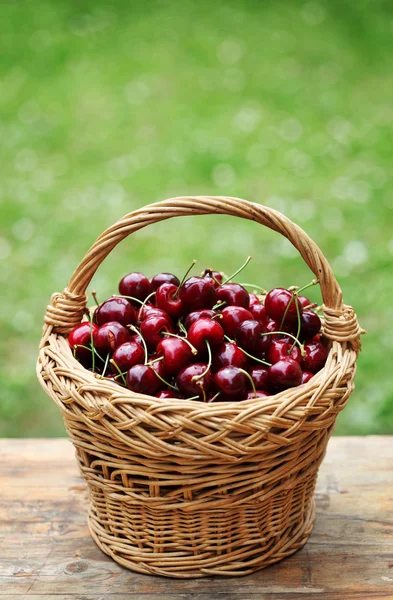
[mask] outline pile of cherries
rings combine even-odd
[[[82,364],[102,378],[113,381],[135,392],[165,398],[182,398],[207,402],[218,401],[235,401],[267,396],[307,382],[324,366],[328,353],[321,332],[321,322],[313,304],[299,292],[317,283],[316,279],[304,288],[276,288],[258,295],[247,291],[248,284],[241,285],[231,281],[240,271],[225,279],[222,273],[207,269],[199,276],[187,277],[189,270],[181,282],[174,274],[161,273],[149,279],[140,272],[129,273],[119,283],[119,294],[108,299],[88,314],[89,318],[74,328],[69,335],[69,344],[75,356]]]

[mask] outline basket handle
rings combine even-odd
[[[238,198],[221,196],[183,196],[169,199],[143,207],[124,216],[98,237],[74,272],[67,287],[62,294],[54,294],[48,307],[45,318],[46,325],[60,333],[67,333],[81,321],[87,302],[86,289],[99,266],[119,242],[132,233],[147,226],[173,217],[212,214],[230,215],[254,221],[280,233],[292,243],[319,281],[324,304],[326,321],[325,334],[332,339],[355,342],[361,332],[359,325],[351,307],[343,306],[341,289],[328,262],[317,245],[302,229],[276,210]],[[343,319],[347,326],[343,329]]]

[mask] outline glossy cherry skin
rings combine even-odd
[[[303,371],[302,376],[301,382],[302,384],[306,383],[311,380],[314,375],[315,374],[308,371]]]
[[[220,369],[214,376],[214,383],[216,388],[226,396],[237,397],[236,399],[241,400],[245,398],[247,385],[247,377],[239,368],[232,366],[228,366]]]
[[[311,302],[307,297],[299,295],[298,297],[299,303],[304,308],[302,309],[306,309],[308,306],[308,309],[315,308],[317,305],[317,303],[311,303]]]
[[[174,275],[170,273],[161,273],[156,275],[150,279],[150,293],[157,290],[161,285],[165,283],[169,283],[178,287],[180,283],[179,279]]]
[[[189,329],[187,338],[192,345],[200,352],[204,351],[206,348],[206,342],[208,342],[212,348],[219,346],[224,341],[224,331],[220,324],[217,321],[210,318],[202,318],[194,322]]]
[[[135,325],[137,321],[136,313],[130,302],[126,298],[116,297],[112,297],[104,302],[95,310],[94,317],[96,323],[100,326],[104,325],[106,323],[115,321],[125,326],[130,325]]]
[[[223,274],[216,271],[213,271],[209,269],[206,269],[203,275],[203,278],[208,279],[212,286],[216,288],[223,282]]]
[[[255,304],[250,304],[250,305],[249,309],[252,314],[254,319],[257,320],[264,327],[268,320],[265,307],[263,304],[259,303],[253,303]]]
[[[328,354],[328,352],[321,342],[309,342],[304,345],[305,355],[302,360],[302,366],[303,370],[312,372],[313,373],[317,372],[325,365]]]
[[[157,356],[163,356],[163,360],[161,362],[163,366],[164,372],[171,376],[177,375],[177,373],[188,365],[193,361],[193,355],[190,346],[184,341],[178,338],[169,337],[161,340],[157,346]]]
[[[161,309],[167,313],[170,317],[176,320],[184,313],[184,306],[182,301],[178,292],[178,287],[173,284],[169,283],[164,283],[157,289],[155,297],[157,307]]]
[[[270,343],[270,336],[261,337],[261,326],[258,321],[251,319],[247,319],[238,325],[235,332],[235,339],[239,347],[245,350],[252,355],[258,355],[262,350],[262,339],[264,340],[264,344],[268,347]]]
[[[91,346],[91,342],[92,338],[95,346],[95,338],[99,328],[96,324],[85,321],[81,323],[72,329],[68,337],[68,340],[71,350],[75,352],[75,355],[79,360],[84,359],[89,359],[92,353]],[[85,346],[88,348],[77,347],[79,346]]]
[[[246,320],[252,320],[253,316],[250,311],[240,306],[231,305],[226,307],[221,311],[222,317],[220,320],[220,323],[226,335],[233,338],[236,330],[239,324]]]
[[[159,342],[163,339],[163,332],[173,333],[173,327],[169,320],[161,316],[151,316],[146,319],[141,323],[140,328],[141,337],[144,339],[147,346],[150,350],[154,350],[157,346]]]
[[[140,300],[144,301],[150,291],[150,281],[143,273],[139,272],[133,272],[124,276],[121,280],[119,284],[119,291],[121,295],[127,296],[131,296]]]
[[[140,365],[135,365],[128,370],[126,380],[127,388],[137,393],[151,395],[155,394],[159,387],[159,380],[156,376],[155,371],[150,366],[139,364]]]
[[[197,320],[201,318],[210,318],[214,317],[217,313],[211,309],[202,309],[200,310],[191,312],[186,316],[184,324],[186,329],[188,330],[193,323]]]
[[[262,365],[252,367],[249,371],[249,375],[250,374],[253,380],[255,387],[262,390],[267,390],[269,386],[269,367]]]
[[[166,379],[168,376],[166,372],[163,364],[163,360],[162,360],[151,363],[153,364],[148,365],[151,366],[154,371],[157,375],[158,383],[158,389],[164,388],[166,384],[165,383]],[[153,354],[150,358],[151,361],[153,361],[157,358],[159,358],[158,354]]]
[[[143,363],[145,359],[145,353],[143,348],[138,343],[130,341],[123,344],[116,348],[115,352],[113,353],[112,360],[117,364],[115,365],[111,363],[111,370],[116,376],[120,371],[125,372],[133,366],[137,364]]]
[[[263,390],[260,390],[256,389],[256,393],[255,394],[254,390],[249,390],[246,395],[246,399],[251,399],[258,398],[269,397],[270,395],[269,393]]]
[[[288,342],[284,340],[280,339],[273,339],[269,347],[267,354],[268,362],[274,364],[284,359],[289,358],[293,359],[300,364],[301,360],[301,353],[298,345],[295,345],[291,351],[292,346],[292,342]]]
[[[121,345],[129,341],[130,339],[130,332],[123,325],[117,322],[108,322],[100,327],[95,337],[94,343],[98,352],[103,352],[114,351]]]
[[[157,399],[158,398],[165,399],[175,398],[179,398],[179,395],[174,391],[176,390],[168,389],[164,389],[160,391],[156,394]]]
[[[277,386],[281,389],[285,389],[290,387],[294,387],[300,384],[302,379],[302,371],[298,362],[288,357],[283,359],[272,365],[269,369],[269,380],[271,384]]]
[[[249,305],[249,295],[246,289],[240,285],[236,283],[227,283],[220,286],[217,290],[217,302],[220,301],[224,302],[225,300],[227,306],[234,305],[239,306],[248,309]]]
[[[262,305],[260,300],[257,296],[257,295],[253,293],[249,293],[249,306],[251,309],[251,306],[256,305]]]
[[[211,309],[216,302],[216,289],[207,278],[199,277],[191,277],[186,280],[180,289],[179,295],[183,303],[186,308],[187,312],[203,309]]]
[[[135,342],[139,344],[143,349],[143,342],[141,336],[138,334],[133,334],[132,336],[131,334],[130,340],[131,342]]]
[[[207,365],[203,363],[195,363],[186,367],[177,375],[176,382],[179,389],[186,397],[198,396],[202,399],[204,396],[203,391],[207,394],[212,387],[213,377],[210,370],[199,380],[195,381],[194,378],[205,372]]]
[[[153,305],[149,304],[145,305],[145,306],[141,307],[139,311],[138,312],[138,321],[141,322],[151,316],[161,316],[171,321],[171,320],[167,312]]]
[[[300,334],[303,339],[312,337],[318,334],[321,328],[321,321],[318,315],[314,312],[310,310],[305,310],[301,316],[301,327]]]
[[[267,294],[265,301],[265,307],[267,315],[272,319],[280,323],[283,318],[286,310],[285,322],[297,322],[296,297],[294,298],[293,294],[289,290],[282,288],[275,288]],[[298,307],[300,315],[303,311],[303,307],[298,301]]]
[[[249,361],[247,357],[235,343],[225,342],[220,345],[214,353],[213,362],[213,370],[217,371],[224,367],[229,366],[234,366],[239,368],[246,369]]]

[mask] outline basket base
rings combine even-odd
[[[181,552],[176,552],[171,554],[150,552],[130,544],[127,539],[113,534],[104,528],[98,520],[93,505],[89,508],[88,524],[91,535],[100,549],[118,563],[123,566],[138,573],[184,579],[205,577],[217,575],[226,576],[243,576],[260,570],[291,555],[300,549],[307,541],[312,530],[315,517],[315,502],[312,498],[302,520],[267,542],[261,542],[260,549],[261,553],[256,556],[254,551],[249,559],[226,554],[204,557],[185,555]]]

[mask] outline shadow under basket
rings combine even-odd
[[[150,205],[126,215],[101,235],[87,253],[63,293],[54,294],[47,309],[37,368],[39,382],[61,410],[68,433],[74,445],[81,470],[89,489],[89,525],[92,536],[99,547],[121,565],[141,573],[183,578],[219,575],[244,575],[259,570],[297,551],[308,539],[314,520],[314,490],[318,471],[338,413],[343,409],[353,388],[361,330],[353,309],[343,304],[341,290],[327,261],[318,247],[300,228],[275,210],[239,199],[226,197],[180,197]],[[153,223],[174,217],[208,214],[224,214],[252,220],[279,232],[291,241],[320,282],[324,310],[323,334],[330,341],[326,366],[307,383],[266,398],[208,404],[178,399],[161,399],[131,392],[113,382],[100,379],[75,360],[68,345],[67,333],[83,319],[87,301],[86,289],[97,268],[114,247],[131,233]]]

